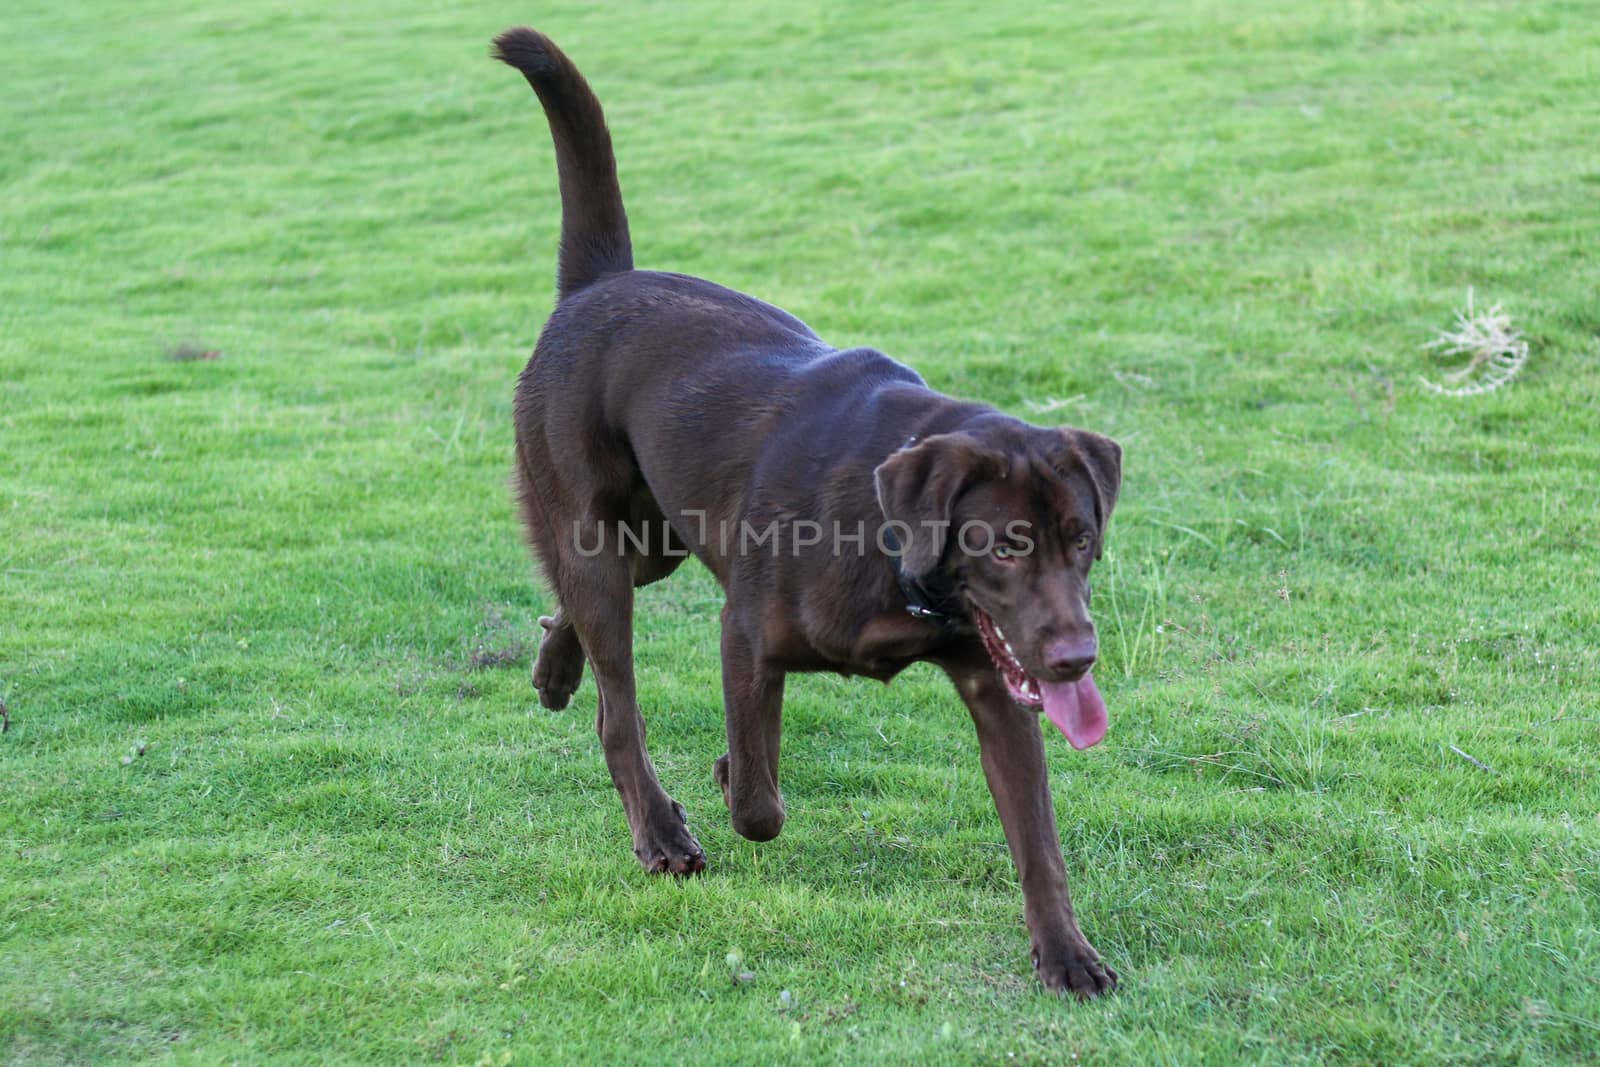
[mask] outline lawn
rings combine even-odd
[[[11,723],[0,739],[0,1062],[891,1063],[1580,1063],[1600,1059],[1600,612],[1600,27],[1588,2],[1282,3],[975,4],[663,3],[193,5],[9,2],[0,51],[0,693]],[[523,79],[485,58],[490,36],[519,21],[544,28],[578,61],[609,111],[639,264],[703,275],[787,307],[836,344],[881,347],[949,393],[1116,436],[1127,450],[1123,495],[1095,584],[1110,737],[1082,754],[1048,737],[1063,842],[1083,929],[1123,977],[1116,994],[1086,1005],[1047,996],[1030,975],[1020,896],[965,713],[941,675],[919,667],[889,687],[819,676],[788,685],[784,836],[759,847],[732,834],[710,768],[723,749],[715,583],[696,565],[640,595],[639,681],[657,764],[711,858],[705,875],[679,883],[642,874],[594,735],[591,683],[559,714],[538,707],[527,674],[547,594],[534,580],[509,493],[512,385],[552,301],[558,205],[548,132]],[[1526,370],[1503,390],[1456,400],[1423,389],[1452,363],[1426,347],[1469,295],[1507,310],[1531,345]]]

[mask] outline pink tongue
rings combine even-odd
[[[1100,742],[1107,732],[1108,720],[1106,706],[1091,676],[1086,675],[1076,682],[1054,683],[1041,683],[1045,715],[1063,734],[1075,749],[1084,750]]]

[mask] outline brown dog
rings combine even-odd
[[[1087,584],[1120,483],[1120,447],[1106,437],[1078,430],[1033,427],[983,405],[960,402],[930,390],[915,372],[874,350],[834,350],[791,314],[691,276],[635,270],[613,153],[600,105],[573,63],[541,33],[516,27],[495,39],[495,56],[524,73],[541,101],[552,131],[562,202],[557,304],[518,383],[515,407],[518,488],[528,536],[559,601],[532,674],[544,706],[564,708],[589,661],[599,690],[597,730],[642,863],[652,872],[694,873],[706,863],[681,806],[662,789],[645,746],[631,656],[633,588],[664,578],[690,553],[712,570],[725,592],[721,644],[728,750],[714,765],[736,832],[758,842],[776,837],[786,817],[778,777],[782,693],[787,671],[830,671],[888,680],[915,661],[932,661],[949,674],[976,723],[983,767],[1020,877],[1036,972],[1046,986],[1092,997],[1117,983],[1074,921],[1049,789],[1038,710],[1079,749],[1096,744],[1106,732],[1105,706],[1088,672],[1097,654]]]

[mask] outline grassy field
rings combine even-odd
[[[1600,27],[1588,2],[1128,3],[1106,14],[1031,3],[398,5],[247,2],[186,15],[169,4],[10,2],[0,49],[0,693],[12,722],[0,741],[0,1063],[116,1062],[1578,1063],[1600,1058],[1600,226]],[[1083,928],[1124,979],[1116,995],[1085,1006],[1044,995],[1030,974],[1019,893],[963,709],[931,668],[884,687],[823,677],[791,680],[785,744],[786,833],[759,847],[732,834],[710,773],[722,741],[714,583],[695,567],[641,596],[640,682],[657,763],[712,859],[703,878],[673,883],[641,874],[594,735],[592,685],[562,714],[538,708],[526,676],[545,592],[534,584],[508,494],[511,386],[552,300],[557,203],[548,133],[527,85],[485,57],[490,35],[518,21],[548,30],[586,70],[610,114],[640,264],[705,275],[788,307],[837,344],[882,347],[949,392],[1118,436],[1128,452],[1123,497],[1096,585],[1111,736],[1086,754],[1049,737],[1064,844]],[[1417,383],[1448,368],[1424,347],[1472,292],[1511,311],[1533,348],[1521,378],[1483,398],[1438,399]]]

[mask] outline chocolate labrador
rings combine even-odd
[[[1073,914],[1048,781],[1039,712],[1079,750],[1100,742],[1107,728],[1106,707],[1089,672],[1097,653],[1087,582],[1120,486],[1121,448],[1107,437],[1073,428],[1037,428],[983,405],[933,392],[910,368],[870,349],[839,351],[779,308],[697,278],[636,269],[603,109],[576,67],[547,37],[518,27],[495,38],[494,56],[524,73],[543,106],[553,137],[562,206],[557,302],[515,390],[516,484],[528,537],[559,602],[539,649],[532,680],[545,707],[565,707],[589,662],[598,687],[598,735],[632,832],[635,855],[649,871],[691,875],[707,863],[681,806],[664,791],[648,754],[633,669],[632,590],[666,576],[693,554],[722,585],[721,657],[728,749],[713,768],[738,833],[756,842],[775,838],[786,819],[778,772],[782,696],[787,672],[826,671],[889,680],[913,662],[931,661],[949,675],[976,724],[983,768],[1019,875],[1037,975],[1047,987],[1090,997],[1118,981],[1081,932]]]

